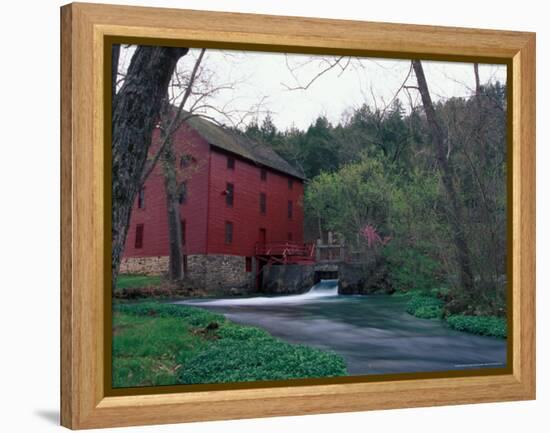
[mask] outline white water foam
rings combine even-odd
[[[338,296],[338,279],[331,279],[329,280],[323,280],[311,287],[309,291],[305,293],[297,295],[278,296],[270,297],[237,298],[227,299],[205,300],[198,300],[180,301],[174,303],[178,304],[195,304],[217,306],[230,306],[263,305],[274,305],[300,303],[304,303],[329,297]]]

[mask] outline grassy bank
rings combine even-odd
[[[136,274],[120,274],[117,279],[113,293],[113,297],[120,300],[153,299],[169,299],[193,297],[199,296],[204,298],[207,295],[205,291],[196,287],[192,281],[186,280],[175,282],[167,279],[161,276],[152,276]]]
[[[339,376],[347,374],[344,360],[339,355],[305,346],[289,344],[275,338],[259,328],[238,325],[226,320],[223,316],[198,308],[154,302],[133,304],[115,304],[113,318],[113,387],[232,382]]]
[[[507,326],[506,319],[501,317],[489,316],[447,315],[444,314],[444,303],[438,296],[437,291],[421,292],[410,292],[405,295],[409,298],[406,309],[408,313],[423,319],[443,319],[453,329],[478,335],[491,336],[503,338],[507,338]]]
[[[132,289],[151,287],[156,287],[160,285],[163,279],[159,276],[153,276],[134,274],[120,274],[116,281],[116,285],[115,290]]]

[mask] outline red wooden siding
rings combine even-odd
[[[303,181],[268,168],[257,165],[237,155],[229,154],[210,145],[194,130],[184,125],[176,134],[174,141],[177,152],[191,154],[196,161],[184,168],[186,187],[186,196],[180,207],[186,254],[227,254],[251,257],[255,252],[255,246],[262,235],[261,229],[265,230],[265,242],[278,242],[290,239],[298,243],[303,242]],[[163,175],[159,163],[144,185],[143,208],[138,208],[137,198],[133,209],[124,256],[129,257],[164,256],[169,254],[167,215]],[[137,224],[143,224],[142,248],[135,248]],[[232,243],[226,243],[226,222],[232,223]],[[260,196],[265,193],[265,215],[260,211]],[[292,218],[288,218],[289,202],[292,202]],[[153,138],[158,142],[158,131]]]
[[[208,225],[208,245],[207,250],[209,254],[228,254],[244,256],[254,256],[256,242],[260,240],[259,230],[263,227],[266,231],[266,242],[286,241],[290,232],[295,242],[303,242],[303,183],[297,179],[293,180],[291,189],[289,186],[289,176],[266,167],[266,180],[261,180],[261,167],[236,156],[233,170],[227,168],[228,154],[212,147],[210,162],[210,197]],[[231,244],[225,244],[225,221],[233,222],[233,240]],[[233,207],[227,207],[225,191],[228,183],[233,185]],[[262,214],[260,208],[260,197],[262,192],[266,194],[266,213]],[[288,219],[288,201],[293,201],[293,218]]]
[[[187,181],[185,201],[180,205],[181,219],[185,221],[185,254],[206,254],[207,210],[208,182],[209,146],[195,131],[183,126],[175,135],[176,151],[180,153],[191,154],[195,160],[181,171],[191,175],[185,179],[179,179]],[[139,209],[136,202],[133,208],[124,256],[131,257],[165,256],[169,255],[169,240],[164,182],[160,163],[153,171],[145,183],[143,202],[143,208]],[[143,248],[135,249],[135,228],[137,224],[144,224]],[[158,141],[158,131],[155,131],[153,140]]]

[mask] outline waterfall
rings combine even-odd
[[[314,298],[330,296],[338,296],[338,279],[328,279],[326,280],[322,280],[313,286],[312,286],[310,290],[302,295],[297,295],[306,298]]]
[[[194,300],[178,301],[173,303],[186,304],[216,306],[232,306],[263,305],[267,306],[272,305],[299,303],[304,303],[322,298],[326,298],[338,296],[338,279],[329,279],[327,280],[322,280],[310,288],[310,291],[297,295],[288,295],[268,297],[234,298],[207,300]]]

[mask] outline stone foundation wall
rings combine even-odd
[[[250,292],[254,287],[254,272],[246,272],[245,265],[245,257],[241,256],[221,255],[189,255],[187,258],[187,273],[186,278],[190,279],[199,288],[218,293],[231,293],[235,294],[243,292]],[[168,255],[159,257],[123,258],[120,268],[120,273],[142,274],[149,275],[161,275],[167,273],[168,269],[169,259]]]
[[[389,282],[386,264],[382,258],[377,259],[365,264],[341,264],[339,267],[339,294],[347,295],[381,293],[391,293],[394,291]]]
[[[121,262],[120,269],[120,274],[133,274],[156,275],[161,275],[167,272],[168,268],[169,258],[168,256],[159,256],[157,257],[137,257],[123,258]]]
[[[297,294],[306,292],[315,284],[315,265],[273,265],[267,266],[262,270],[262,291],[267,293],[280,294]]]
[[[188,276],[192,279],[200,282],[207,290],[222,293],[229,292],[234,293],[247,292],[253,289],[254,272],[246,272],[245,265],[245,257],[241,256],[223,255],[194,255],[188,257]]]

